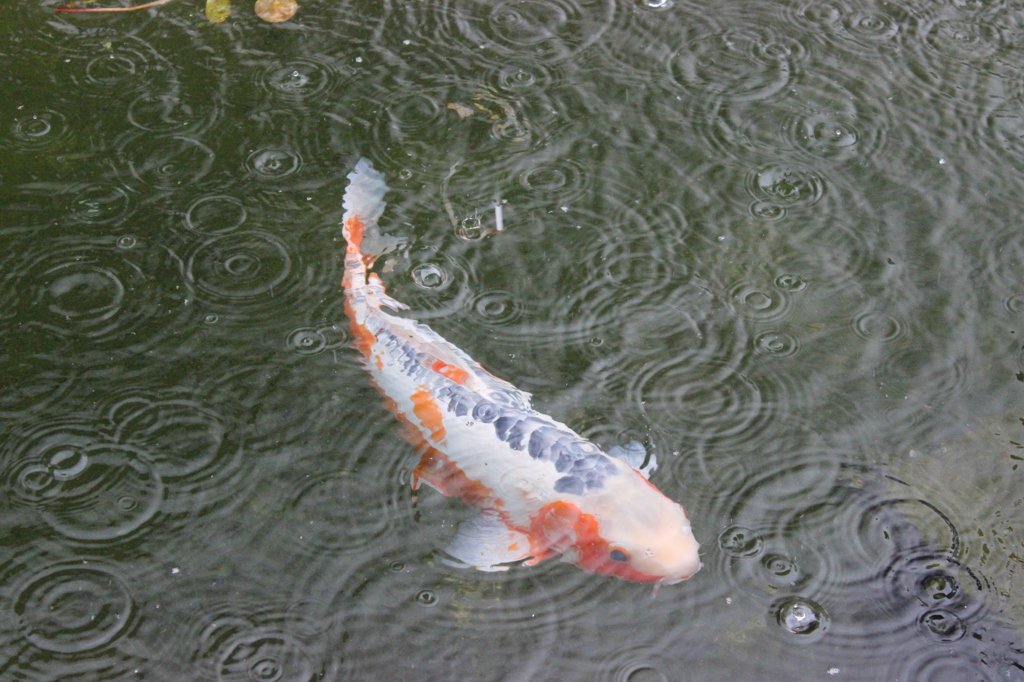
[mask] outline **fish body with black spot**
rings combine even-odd
[[[682,506],[663,495],[647,478],[648,471],[641,468],[643,457],[611,456],[563,424],[533,409],[529,395],[486,371],[469,356],[423,324],[390,312],[408,308],[387,295],[377,274],[367,272],[375,257],[364,252],[364,243],[379,236],[377,224],[385,208],[386,180],[363,158],[351,173],[344,203],[343,233],[347,243],[343,284],[347,312],[356,345],[373,384],[385,398],[386,405],[405,426],[407,438],[417,447],[420,459],[413,474],[413,487],[425,483],[446,495],[458,497],[481,510],[477,516],[463,523],[446,552],[462,565],[484,570],[500,570],[515,562],[533,564],[555,556],[592,572],[645,583],[672,584],[689,578],[702,567],[689,519]]]

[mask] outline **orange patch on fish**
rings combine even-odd
[[[432,438],[435,442],[443,440],[446,434],[442,419],[442,413],[434,397],[427,390],[421,390],[411,395],[411,399],[414,405],[413,412],[423,427],[429,430]]]
[[[347,246],[347,252],[354,254],[361,254],[361,245],[364,235],[365,225],[359,220],[358,216],[354,216],[345,223]]]
[[[470,375],[464,370],[458,367],[446,363],[440,360],[436,360],[430,367],[432,371],[453,381],[457,384],[464,385]]]
[[[485,485],[470,478],[442,453],[428,446],[414,472],[414,478],[421,478],[444,495],[457,497],[468,503],[481,507],[502,506],[502,501],[495,498],[492,490]]]
[[[346,298],[345,305],[345,311],[351,321],[350,328],[354,338],[354,344],[363,355],[368,358],[372,356],[372,348],[377,340],[375,335],[366,327],[355,321],[357,319],[352,310],[350,300]]]

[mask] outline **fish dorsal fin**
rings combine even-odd
[[[526,534],[508,527],[495,510],[485,509],[476,516],[460,523],[457,535],[445,551],[460,563],[455,565],[474,568],[485,571],[496,571],[507,570],[507,564],[525,559],[532,556],[530,540]]]
[[[648,458],[646,450],[642,444],[636,440],[632,440],[624,446],[616,445],[611,448],[606,452],[610,456],[620,459],[643,475],[647,480],[657,468],[657,463],[656,458],[652,453],[645,468],[644,463]]]

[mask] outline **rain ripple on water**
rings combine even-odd
[[[33,645],[44,651],[60,654],[75,654],[99,649],[113,641],[130,626],[134,615],[134,604],[126,587],[117,574],[101,564],[73,562],[52,565],[22,581],[13,603],[13,612],[18,619],[25,638]]]

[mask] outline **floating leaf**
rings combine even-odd
[[[258,16],[265,21],[275,23],[286,21],[291,18],[296,12],[298,8],[297,3],[293,0],[257,0],[255,4],[255,11]]]
[[[454,110],[458,114],[460,118],[466,118],[471,116],[475,113],[473,109],[459,103],[451,102],[447,104],[447,108]]]
[[[205,11],[206,16],[210,22],[215,24],[224,22],[230,15],[231,11],[230,4],[230,0],[206,0]]]

